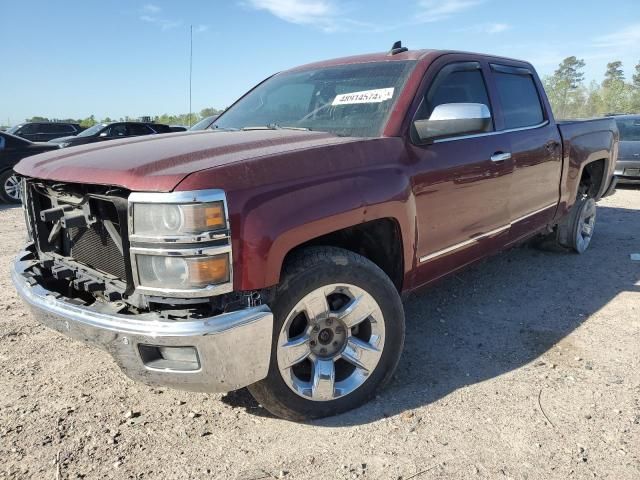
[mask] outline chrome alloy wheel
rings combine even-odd
[[[315,401],[329,401],[348,395],[363,384],[376,367],[381,357],[385,340],[385,323],[381,309],[373,297],[363,289],[349,284],[330,284],[314,290],[301,299],[288,315],[279,334],[277,348],[277,363],[281,376],[288,387],[301,397]]]
[[[596,205],[594,199],[588,199],[581,209],[575,234],[576,236],[575,240],[576,250],[581,253],[585,251],[588,247],[592,238],[594,230],[596,218]]]
[[[20,182],[15,174],[8,177],[5,181],[3,187],[5,192],[7,196],[16,201],[20,201],[21,197],[20,196]]]

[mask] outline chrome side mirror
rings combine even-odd
[[[491,114],[487,105],[475,103],[450,103],[436,106],[428,119],[414,121],[415,132],[422,143],[427,143],[439,138],[448,137],[465,134],[469,134],[486,132],[491,130],[492,124]]]

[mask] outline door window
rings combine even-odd
[[[111,125],[108,136],[111,137],[122,137],[127,135],[127,129],[126,125],[122,124],[117,124],[112,126]]]
[[[453,64],[445,66],[436,77],[431,87],[427,92],[414,120],[424,120],[428,119],[436,106],[449,103],[470,103],[485,104],[490,110],[490,105],[486,85],[479,64],[472,62]]]
[[[500,100],[506,129],[522,128],[541,124],[544,120],[544,115],[537,88],[531,73],[525,69],[496,66],[491,65],[494,70],[493,75]]]
[[[154,133],[150,128],[145,125],[139,124],[129,124],[128,127],[128,134],[134,136],[147,135],[153,133]]]
[[[38,124],[26,124],[20,128],[19,133],[21,135],[38,133]]]

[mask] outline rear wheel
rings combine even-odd
[[[558,230],[558,242],[565,247],[570,248],[579,253],[584,253],[589,246],[594,232],[596,217],[596,204],[594,198],[583,198],[576,201],[566,221],[559,225]]]
[[[273,303],[274,325],[271,362],[268,377],[249,387],[250,392],[265,408],[275,415],[292,420],[304,420],[334,415],[354,408],[366,402],[391,378],[400,357],[404,339],[404,314],[398,293],[388,276],[374,264],[365,258],[345,250],[326,247],[313,247],[299,253],[287,266]]]
[[[7,203],[21,203],[20,190],[20,182],[13,170],[8,170],[0,173],[0,199]]]

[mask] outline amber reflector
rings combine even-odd
[[[221,283],[228,282],[230,278],[229,256],[226,254],[202,258],[192,258],[188,259],[189,271],[189,283],[194,286],[203,286]]]

